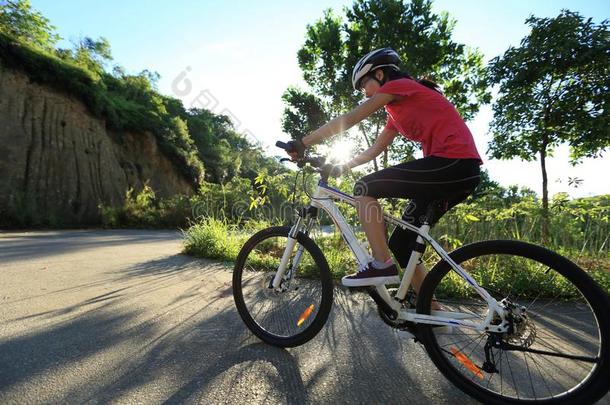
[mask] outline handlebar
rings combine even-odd
[[[287,143],[281,141],[277,141],[275,145],[277,147],[285,150],[288,151],[289,147]]]
[[[326,158],[322,156],[304,156],[295,160],[289,160],[296,163],[298,167],[302,168],[307,164],[315,168],[322,168],[326,162]],[[291,150],[288,144],[281,141],[277,141],[275,146],[284,150],[288,152]],[[285,159],[280,160],[285,162]]]

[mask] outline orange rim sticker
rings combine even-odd
[[[297,325],[297,326],[301,326],[305,321],[311,314],[313,312],[314,306],[312,303],[303,313],[302,313],[298,320]]]
[[[462,353],[454,347],[451,347],[450,350],[457,360],[465,367],[483,381],[484,377],[482,372],[479,367],[474,364],[466,355]]]

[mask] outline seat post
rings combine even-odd
[[[400,300],[404,300],[406,296],[417,265],[420,259],[423,254],[425,247],[424,240],[419,234],[416,239],[416,245],[414,249],[411,254],[398,290],[395,296]],[[430,229],[430,227],[426,222],[420,227],[420,231],[425,235],[427,235]]]

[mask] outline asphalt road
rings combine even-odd
[[[356,403],[465,404],[477,403],[450,385],[434,367],[419,344],[402,340],[378,318],[370,299],[338,290],[329,322],[315,339],[301,347],[285,350],[264,345],[247,330],[235,310],[231,290],[231,267],[227,264],[195,259],[181,254],[181,236],[178,232],[120,230],[0,233],[0,403],[300,403]]]

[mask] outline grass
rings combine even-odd
[[[536,297],[543,299],[569,299],[578,298],[578,292],[566,278],[556,272],[546,273],[547,267],[525,258],[503,255],[493,255],[472,259],[460,264],[477,282],[491,293],[498,297],[510,294],[510,296],[523,298]],[[476,292],[456,273],[452,272],[441,282],[436,294],[447,297],[476,297]],[[587,271],[606,292],[610,291],[610,286],[608,282],[610,278],[610,272],[599,270]]]
[[[236,232],[235,226],[230,224],[226,221],[212,218],[204,218],[199,222],[190,227],[184,234],[185,238],[184,243],[184,252],[194,256],[233,262],[235,261],[243,243],[247,240],[247,235]]]
[[[507,292],[511,291],[513,295],[570,298],[574,297],[575,292],[563,277],[550,278],[544,271],[525,259],[506,256],[492,256],[492,257],[465,262],[463,266],[483,286],[491,291]],[[191,255],[230,262],[234,262],[242,246],[255,231],[263,228],[267,224],[251,222],[243,230],[224,220],[205,218],[184,231],[184,252]],[[323,252],[328,262],[332,276],[336,280],[356,270],[357,263],[338,234],[317,236],[315,241]],[[249,265],[267,269],[277,267],[283,247],[268,239],[265,245],[259,245],[257,250],[249,258]],[[606,292],[610,292],[610,260],[598,259],[579,262]],[[446,296],[467,296],[474,292],[457,274],[451,273],[442,283],[439,292]],[[315,275],[315,266],[310,256],[306,255],[303,259],[303,276]],[[437,260],[429,248],[424,259],[430,269]],[[585,266],[593,263],[593,267]]]

